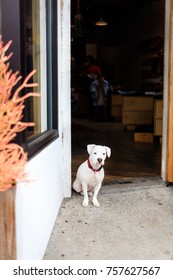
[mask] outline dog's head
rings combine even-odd
[[[90,161],[92,165],[98,165],[96,166],[103,165],[104,165],[106,157],[110,157],[111,155],[111,149],[109,147],[105,146],[97,145],[93,144],[89,144],[88,146],[87,144],[87,150],[90,156],[89,157]]]

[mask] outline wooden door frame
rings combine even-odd
[[[165,0],[165,31],[164,62],[164,73],[163,101],[164,106],[163,107],[163,126],[162,149],[161,173],[162,179],[167,182],[173,182],[173,113],[172,115],[173,109],[173,78],[172,80],[173,74],[173,18],[173,0]]]

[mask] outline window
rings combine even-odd
[[[22,45],[21,47],[22,73],[25,77],[32,69],[36,69],[37,71],[32,80],[39,83],[39,88],[34,88],[33,90],[41,93],[41,98],[36,97],[26,100],[25,115],[25,121],[35,121],[35,126],[29,128],[24,132],[23,141],[30,156],[42,148],[53,139],[58,136],[57,129],[58,120],[57,119],[58,112],[57,111],[58,106],[57,105],[57,5],[55,0],[21,0],[21,37]]]

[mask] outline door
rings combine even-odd
[[[162,153],[162,157],[161,176],[163,180],[169,182],[173,182],[173,82],[172,78],[173,72],[173,0],[165,0],[165,32],[164,65],[164,95],[163,93],[164,98],[163,119],[163,134]]]

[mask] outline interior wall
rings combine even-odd
[[[157,1],[150,5],[148,5],[137,12],[132,18],[129,22],[128,27],[126,30],[126,34],[124,34],[124,42],[121,46],[121,61],[120,70],[121,82],[125,88],[137,90],[141,87],[141,64],[142,56],[137,51],[137,47],[140,41],[146,40],[158,36],[162,36],[164,39],[164,0],[160,1]]]
[[[119,84],[120,82],[120,54],[121,52],[120,47],[112,47],[114,46],[107,47],[104,46],[100,47],[100,60],[101,64],[105,65],[108,70],[112,71],[112,76],[110,80],[115,84]],[[107,80],[110,77],[106,77],[106,70],[104,75]]]
[[[121,43],[116,46],[108,46],[100,45],[99,50],[98,57],[99,63],[105,67],[105,76],[107,71],[112,71],[112,75],[111,80],[114,84],[120,85],[127,89],[137,90],[141,88],[141,81],[142,83],[141,74],[142,56],[137,50],[138,44],[142,41],[158,36],[162,36],[164,39],[164,6],[165,0],[155,1],[151,4],[147,5],[128,15],[129,20],[126,19],[125,26],[121,27],[122,37],[123,39]],[[93,49],[90,49],[90,53],[88,49],[87,54],[93,54]],[[116,33],[113,35],[116,36]]]

